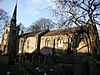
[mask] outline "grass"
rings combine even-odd
[[[26,60],[24,65],[23,63],[23,65],[19,63],[15,63],[15,65],[8,65],[8,56],[4,55],[6,56],[2,56],[1,54],[0,59],[0,75],[7,75],[7,72],[9,74],[10,72],[10,75],[24,75],[28,74],[29,75],[33,75],[33,73],[32,72],[28,72],[27,69],[32,69],[32,63],[27,60]]]
[[[71,63],[76,61],[80,62],[78,61],[84,61],[87,59],[85,57],[79,56],[71,56],[61,55],[61,57],[59,57],[59,61],[64,62],[65,63],[60,63],[53,65],[51,65],[47,66],[49,65],[44,65],[42,64],[37,66],[33,68],[32,66],[32,62],[28,61],[30,60],[25,60],[25,63],[15,63],[15,65],[11,66],[12,65],[7,65],[8,61],[8,56],[0,56],[0,75],[7,75],[7,73],[10,73],[10,75],[73,75],[73,66],[74,68],[73,64],[64,64],[69,62],[71,62]],[[98,66],[100,64],[99,62]]]
[[[66,71],[70,68],[65,67],[66,66],[67,65],[56,65],[52,66],[44,65],[40,65],[36,66],[40,68],[37,70],[35,66],[35,68],[32,67],[32,62],[29,62],[27,59],[24,64],[16,63],[15,65],[11,66],[12,65],[7,65],[8,60],[8,56],[0,56],[0,75],[6,75],[10,73],[10,75],[45,75],[43,74],[48,75],[62,75],[60,74],[65,75],[62,73],[65,73],[64,69],[65,71],[65,68],[66,68]]]
[[[6,54],[5,56],[1,55],[0,56],[0,64],[7,64],[8,62],[8,56]]]

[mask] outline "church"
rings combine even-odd
[[[39,50],[42,54],[47,55],[52,54],[53,51],[51,50],[54,50],[59,53],[59,52],[64,53],[62,52],[67,52],[68,49],[73,50],[73,53],[88,53],[90,54],[94,52],[91,50],[91,46],[88,37],[86,40],[87,34],[85,32],[79,31],[85,28],[84,27],[81,29],[76,27],[67,29],[60,29],[49,31],[51,30],[45,30],[37,32],[32,32],[23,34],[22,32],[19,36],[19,34],[20,28],[21,27],[16,24],[17,19],[16,21],[17,13],[17,3],[14,10],[14,11],[9,23],[6,25],[5,26],[5,27],[1,43],[1,48],[0,48],[2,52],[2,54],[6,54],[13,53],[17,54],[24,53],[31,53],[37,51],[35,50]],[[90,34],[90,38],[92,39],[93,38]],[[93,40],[92,43],[94,42]],[[73,47],[70,47],[71,46]]]

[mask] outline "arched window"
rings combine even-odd
[[[27,40],[27,50],[29,47],[29,40]]]
[[[8,46],[4,45],[3,51],[5,52],[6,51],[6,47]]]
[[[6,31],[6,35],[8,32],[8,28]]]
[[[23,46],[23,40],[20,40],[20,45]]]
[[[12,29],[12,34],[15,34],[16,36],[16,29]]]
[[[46,47],[50,47],[51,44],[50,39],[46,39],[45,44]]]
[[[57,43],[57,47],[63,47],[63,39],[62,38],[58,38]]]
[[[85,38],[84,37],[84,34],[80,34],[79,37],[81,39]]]

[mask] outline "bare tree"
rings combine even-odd
[[[7,12],[6,12],[2,9],[0,9],[0,33],[2,33],[4,27],[8,22],[9,17],[7,16]]]
[[[2,25],[2,23],[6,23],[4,24],[8,23],[8,17],[9,19],[8,14],[4,9],[0,8],[0,25]],[[5,0],[0,0],[0,2],[3,2]]]
[[[18,34],[21,34],[21,32],[26,33],[30,32],[32,30],[28,27],[26,27],[21,23],[19,23],[20,29],[20,33]]]
[[[55,5],[55,9],[53,9],[53,10],[58,18],[58,21],[60,18],[60,22],[59,20],[61,27],[65,26],[63,27],[77,26],[79,27],[83,25],[89,26],[87,30],[87,36],[89,39],[89,43],[91,46],[91,50],[93,51],[99,48],[100,50],[99,46],[99,42],[98,44],[99,39],[97,30],[96,25],[100,26],[100,18],[99,20],[100,16],[100,0],[52,0],[52,1]],[[98,49],[97,51],[99,51],[99,52],[96,52],[100,54],[100,52]],[[91,39],[92,38],[89,38],[92,36],[92,37],[96,37]]]
[[[65,24],[74,23],[76,25],[80,25],[78,26],[86,24],[91,22],[91,23],[95,22],[96,24],[100,25],[100,20],[98,19],[100,16],[100,1],[98,0],[53,0],[53,2],[54,2],[56,6],[54,10],[57,16],[58,14],[58,17],[63,17],[62,20],[63,18],[63,22],[61,23]]]
[[[53,29],[56,23],[55,23],[50,19],[42,18],[36,21],[36,22],[31,25],[30,30],[33,31],[38,31],[46,29]]]

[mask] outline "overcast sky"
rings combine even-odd
[[[18,9],[17,14],[17,23],[21,23],[20,22],[26,26],[29,26],[30,25],[37,20],[41,18],[45,18],[43,17],[48,18],[52,18],[52,15],[50,14],[51,10],[50,12],[48,8],[51,6],[50,1],[51,0],[18,0],[18,7],[17,11]],[[0,3],[0,8],[1,8],[8,12],[9,14],[9,16],[11,16],[13,12],[16,2],[16,0],[1,0]]]

